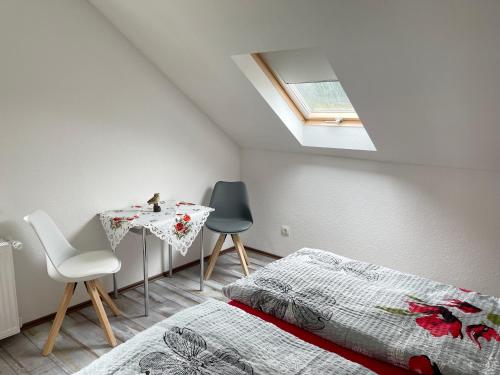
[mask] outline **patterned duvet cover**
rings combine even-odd
[[[293,254],[270,264],[246,278],[241,279],[225,287],[222,292],[229,298],[241,302],[310,331],[335,343],[367,355],[422,374],[436,375],[469,374],[500,375],[500,302],[498,298],[458,288],[372,264],[354,260],[321,250],[304,248]]]
[[[225,303],[214,300],[210,300],[202,304],[182,311],[150,328],[112,350],[79,372],[78,375],[140,374],[153,375],[266,375],[270,374],[311,375],[328,374],[345,375],[350,374],[365,375],[374,374],[367,369],[346,359],[300,340],[276,327]]]

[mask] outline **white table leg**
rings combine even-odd
[[[172,277],[173,273],[172,256],[172,245],[170,244],[168,245],[169,257],[169,277]]]
[[[202,226],[200,233],[201,231],[200,240],[200,291],[203,291],[204,289],[204,258],[203,239],[203,228]]]
[[[143,245],[143,262],[144,284],[144,300],[145,316],[149,316],[149,296],[148,265],[147,248],[146,237],[147,233],[147,229],[143,227],[142,235]]]

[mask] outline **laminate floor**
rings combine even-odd
[[[65,318],[52,354],[46,357],[41,356],[42,348],[47,338],[51,323],[45,323],[25,330],[19,334],[0,341],[0,375],[31,374],[49,374],[53,375],[74,373],[111,349],[107,344],[92,306],[69,313]],[[141,286],[123,292],[115,302],[123,313],[121,317],[113,317],[106,306],[106,310],[118,343],[125,342],[139,332],[183,309],[200,303],[209,298],[227,301],[221,292],[223,286],[243,276],[239,259],[233,251],[220,256],[211,279],[205,282],[205,291],[199,292],[199,264],[174,273],[172,278],[166,277],[158,279],[150,283],[150,313],[148,317],[144,317],[143,298],[143,287]],[[274,260],[274,259],[247,249],[250,260],[250,273]]]

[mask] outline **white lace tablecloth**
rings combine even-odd
[[[210,214],[215,209],[208,207],[202,206],[187,202],[163,201],[160,202],[161,212],[153,212],[152,206],[146,205],[134,205],[124,209],[104,211],[100,215],[100,219],[109,241],[113,250],[115,250],[120,242],[132,228],[146,228],[156,236],[172,245],[173,249],[185,255]]]

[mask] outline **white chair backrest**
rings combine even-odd
[[[53,266],[57,269],[57,268],[64,260],[77,254],[79,252],[71,246],[49,215],[42,210],[37,210],[23,219],[32,226],[43,246],[47,257],[47,261],[49,269]],[[50,261],[53,264],[49,264]]]

